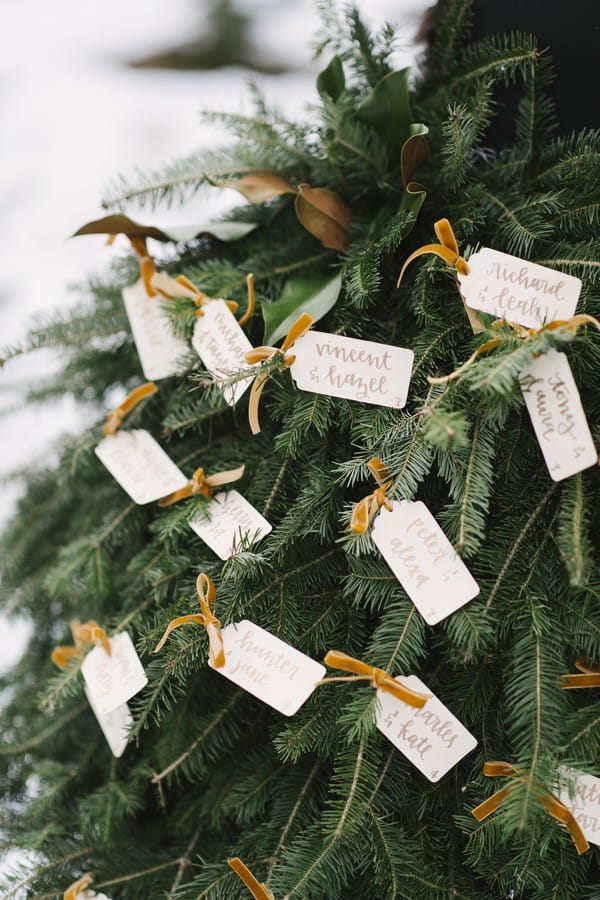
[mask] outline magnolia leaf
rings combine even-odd
[[[308,313],[318,322],[335,304],[341,289],[342,280],[340,272],[332,276],[330,270],[317,270],[305,274],[292,276],[286,283],[281,296],[278,300],[270,303],[262,302],[261,309],[265,326],[263,342],[270,345],[286,335],[301,313]]]
[[[212,184],[218,187],[235,189],[240,193],[250,202],[254,204],[259,204],[285,193],[296,193],[295,189],[281,176],[274,172],[257,172],[243,177],[234,181],[212,181]]]
[[[327,95],[336,102],[345,89],[345,77],[342,62],[339,56],[335,55],[328,65],[317,77],[316,83],[317,89],[321,97]]]
[[[392,158],[398,157],[404,144],[411,136],[411,115],[409,101],[408,81],[409,67],[405,69],[389,73],[380,80],[369,95],[362,101],[357,110],[358,117],[369,125],[380,134],[389,148]]]
[[[400,211],[406,211],[413,212],[416,219],[426,196],[426,189],[422,184],[415,182],[409,182],[406,186],[400,204]]]
[[[177,226],[166,229],[161,229],[155,226],[139,224],[123,214],[114,214],[90,222],[80,228],[73,236],[93,234],[124,234],[130,237],[153,238],[160,241],[168,241],[183,242],[188,241],[202,234],[208,234],[222,241],[235,241],[244,237],[258,226],[254,223],[234,222],[210,222],[202,225],[188,226]]]
[[[296,213],[302,225],[313,235],[318,238],[325,247],[338,250],[345,250],[348,242],[348,234],[352,219],[352,212],[337,193],[325,188],[313,188],[305,183],[298,185],[298,191],[295,202]]]
[[[411,135],[404,143],[401,150],[401,173],[404,184],[406,185],[410,182],[415,171],[421,167],[430,157],[430,150],[428,142],[425,136],[429,133],[429,129],[425,125],[418,123],[410,125]]]

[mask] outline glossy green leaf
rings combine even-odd
[[[404,184],[407,185],[411,180],[415,171],[416,171],[429,159],[431,154],[428,142],[425,136],[429,133],[429,129],[424,124],[418,123],[410,125],[411,135],[404,143],[401,152],[401,173]]]
[[[408,80],[409,68],[387,74],[381,79],[372,91],[362,102],[359,106],[357,112],[358,117],[369,125],[382,136],[393,158],[400,156],[401,150],[404,144],[411,136],[411,114],[409,102]]]
[[[280,298],[272,303],[263,303],[261,309],[265,325],[264,338],[265,344],[271,344],[285,336],[301,313],[307,312],[318,322],[335,304],[340,293],[342,281],[341,274],[337,272],[333,277],[330,270],[320,270],[315,272],[293,276],[287,282]]]
[[[183,242],[188,241],[203,234],[207,234],[223,241],[235,241],[244,237],[257,227],[256,223],[233,222],[209,222],[201,225],[181,226],[176,226],[165,229],[161,229],[155,226],[139,224],[124,214],[114,214],[89,222],[76,231],[73,236],[96,234],[124,234],[130,237],[153,238],[160,241],[170,241]]]
[[[317,89],[321,97],[328,95],[332,100],[336,101],[345,89],[345,77],[342,62],[339,56],[335,55],[327,66],[317,77],[316,83]]]
[[[414,213],[416,218],[422,206],[426,196],[426,189],[422,184],[415,182],[409,182],[406,186],[401,200],[400,207],[401,211],[409,211]]]

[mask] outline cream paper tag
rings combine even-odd
[[[248,367],[245,354],[252,349],[252,345],[223,299],[215,299],[202,305],[203,315],[197,318],[192,339],[192,344],[206,368],[218,383]],[[220,385],[224,398],[229,405],[234,405],[251,384],[253,377],[251,376],[228,386]]]
[[[529,414],[551,478],[558,482],[597,463],[598,456],[572,372],[566,355],[553,348],[533,361],[518,377]]]
[[[411,350],[384,344],[315,331],[309,331],[296,340],[292,350],[295,360],[290,367],[291,374],[299,389],[326,395],[388,407],[400,408],[405,406],[411,377],[414,355]]]
[[[84,891],[77,894],[76,900],[112,900],[108,896],[103,893],[97,893],[90,889]]]
[[[105,716],[124,704],[147,684],[148,679],[131,639],[127,632],[121,632],[110,639],[112,653],[110,657],[101,645],[94,647],[86,656],[81,666],[81,670],[87,689],[88,696],[97,716]]]
[[[457,554],[437,522],[422,501],[393,501],[391,511],[382,506],[374,521],[372,537],[375,544],[426,622],[434,626],[479,594],[479,587],[464,563]]]
[[[113,476],[136,504],[143,504],[157,500],[187,485],[188,479],[172,461],[150,433],[142,429],[136,430],[119,430],[116,434],[105,437],[95,449],[95,453]]]
[[[293,716],[315,690],[316,684],[325,674],[325,667],[250,621],[244,620],[238,623],[226,626],[222,631],[226,665],[215,670],[260,700],[287,716]]]
[[[105,715],[99,714],[95,706],[92,696],[85,685],[84,691],[113,755],[117,758],[121,757],[128,743],[129,731],[134,721],[127,703],[122,704]]]
[[[200,515],[188,523],[195,532],[222,560],[226,560],[239,550],[244,539],[253,541],[261,539],[273,530],[271,525],[238,491],[230,490],[215,494],[207,508],[208,519]]]
[[[412,675],[394,679],[404,686],[414,691],[430,695],[422,708],[414,708],[382,689],[377,690],[377,700],[376,721],[377,727],[406,758],[433,783],[438,781],[477,745],[477,740],[428,688],[418,677]]]
[[[468,258],[469,274],[457,273],[461,293],[467,305],[499,318],[503,318],[529,328],[539,328],[550,321],[567,319],[574,315],[582,284],[581,280],[571,275],[512,256],[490,248],[483,248]]]
[[[559,794],[559,799],[571,812],[589,842],[600,846],[600,778],[565,767],[560,767],[559,774],[564,778],[568,778],[572,781],[575,793],[573,797],[570,796],[566,783],[561,782]]]
[[[190,352],[188,344],[173,333],[172,326],[168,316],[162,307],[164,300],[159,294],[151,298],[147,293],[142,279],[123,290],[123,298],[144,376],[150,381],[157,380],[181,373],[184,368],[180,359]]]

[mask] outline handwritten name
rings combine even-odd
[[[248,628],[243,635],[234,642],[240,648],[241,654],[235,661],[229,674],[243,673],[254,685],[265,685],[269,679],[269,674],[273,672],[286,676],[289,681],[295,681],[300,670],[299,666],[291,662],[284,652],[274,653],[254,638],[254,632]],[[256,664],[247,659],[249,655]]]

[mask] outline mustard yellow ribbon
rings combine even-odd
[[[578,657],[575,661],[575,666],[581,674],[567,674],[559,676],[559,683],[564,690],[576,689],[600,687],[600,668],[594,663],[586,657]]]
[[[228,860],[228,864],[243,882],[250,892],[255,900],[275,900],[274,895],[264,883],[259,882],[242,861],[236,857]]]
[[[152,277],[152,286],[160,293],[167,298],[180,297],[190,298],[198,308],[196,314],[200,316],[204,315],[202,306],[219,298],[213,298],[201,291],[188,279],[184,275],[179,275],[174,279],[162,273],[156,272]],[[255,309],[255,299],[253,275],[248,273],[246,280],[248,299],[246,313],[237,321],[240,326],[246,324],[253,314]],[[239,307],[235,301],[223,300],[233,314]]]
[[[162,648],[172,631],[182,625],[194,622],[205,627],[209,638],[209,652],[212,665],[216,668],[222,668],[225,664],[224,644],[220,628],[220,621],[214,616],[214,609],[216,601],[216,591],[214,583],[205,573],[201,573],[197,579],[196,586],[201,613],[186,615],[174,618],[168,625],[154,652],[159,652]]]
[[[291,366],[295,360],[295,355],[285,356],[286,352],[292,347],[296,340],[304,334],[310,328],[314,321],[313,317],[304,312],[290,329],[280,348],[269,346],[261,346],[254,348],[246,354],[246,361],[251,364],[263,363],[279,355],[283,356],[283,361],[287,366]],[[258,415],[259,401],[269,373],[263,373],[256,376],[253,382],[250,394],[248,415],[252,433],[257,435],[261,430]]]
[[[386,493],[392,483],[386,468],[382,460],[378,458],[373,458],[366,464],[369,470],[379,485],[374,491],[355,505],[352,514],[350,525],[350,529],[358,534],[363,534],[367,529],[371,521],[381,506],[385,506],[389,510],[393,509],[391,503],[387,498]]]
[[[155,273],[155,264],[153,259],[147,249],[146,241],[143,237],[128,236],[131,244],[139,259],[140,276],[144,284],[148,296],[155,297],[157,293],[152,284],[152,279]],[[115,235],[111,235],[112,239],[114,240]]]
[[[589,845],[579,825],[571,812],[557,797],[540,787],[537,799],[547,812],[555,819],[567,827],[575,844],[578,853],[582,854],[589,849]],[[504,788],[495,793],[473,810],[472,814],[478,821],[482,821],[499,808],[509,794],[509,788]],[[489,761],[484,764],[483,774],[489,777],[507,777],[514,776],[523,781],[527,776],[516,767],[509,763],[501,761]]]
[[[93,877],[91,873],[86,873],[69,887],[63,894],[63,900],[77,900],[78,895],[87,889],[93,883]]]
[[[340,651],[332,650],[326,654],[324,661],[326,665],[354,673],[352,676],[343,676],[326,678],[319,681],[316,685],[337,681],[368,680],[372,687],[386,691],[405,703],[418,708],[424,707],[429,695],[413,691],[400,683],[382,669],[371,666]]]
[[[492,323],[492,328],[507,326],[522,340],[526,341],[538,336],[545,331],[551,331],[563,328],[575,335],[579,327],[590,324],[600,331],[600,321],[588,314],[577,314],[567,320],[555,320],[537,329],[529,329],[504,319],[499,319]],[[482,354],[488,352],[501,344],[506,340],[506,336],[500,336],[489,340],[476,350],[467,361],[447,376],[435,377],[427,376],[427,381],[433,385],[445,384],[456,379],[468,369],[477,359]]]
[[[114,435],[119,429],[126,414],[130,412],[140,401],[157,392],[159,390],[153,382],[147,382],[134,389],[117,408],[108,414],[106,423],[103,427],[103,433],[106,435]]]
[[[245,469],[245,464],[235,469],[225,471],[209,476],[205,476],[203,468],[198,468],[194,473],[187,485],[182,488],[159,500],[158,505],[162,507],[166,507],[193,495],[201,495],[210,500],[213,488],[239,480],[243,476]]]
[[[109,658],[112,654],[110,641],[104,629],[100,627],[96,621],[92,620],[82,623],[78,620],[71,620],[70,626],[74,641],[74,646],[60,646],[55,648],[50,658],[59,668],[64,668],[72,658],[83,656],[85,648],[91,645],[102,646]]]

